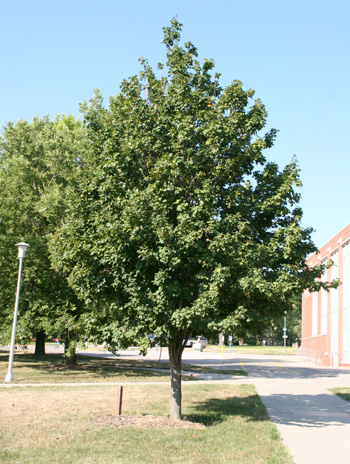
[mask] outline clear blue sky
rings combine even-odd
[[[117,94],[122,80],[140,71],[138,58],[144,55],[154,67],[160,61],[165,63],[165,51],[162,43],[162,26],[168,26],[172,17],[176,15],[183,26],[182,40],[190,40],[199,48],[200,58],[214,58],[217,72],[222,73],[221,84],[226,85],[235,79],[241,80],[246,89],[252,88],[265,104],[269,114],[267,129],[273,127],[280,131],[275,146],[267,153],[268,159],[275,161],[282,167],[289,162],[294,154],[298,157],[303,184],[301,205],[304,211],[303,225],[318,230],[312,235],[316,245],[320,246],[350,222],[350,162],[348,136],[350,125],[349,73],[350,69],[350,2],[346,0],[239,0],[178,0],[174,2],[158,1],[68,0],[0,0],[0,126],[11,120],[26,119],[31,121],[34,115],[54,117],[57,113],[79,115],[79,103],[90,98],[94,88],[100,88],[107,105],[109,95]]]

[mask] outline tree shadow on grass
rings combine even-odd
[[[251,394],[246,396],[234,396],[227,398],[211,398],[205,401],[194,403],[191,409],[195,410],[184,416],[189,421],[201,423],[208,427],[217,425],[230,420],[235,420],[235,417],[243,417],[247,420],[256,422],[269,420],[269,417],[263,404],[260,399],[259,395],[255,394]]]
[[[151,366],[143,366],[141,362],[137,363],[131,363],[127,361],[116,358],[112,359],[104,359],[77,355],[77,365],[70,365],[66,363],[63,355],[59,353],[55,354],[47,354],[44,356],[35,356],[30,353],[16,353],[14,360],[14,368],[18,374],[18,376],[25,375],[24,372],[27,371],[27,377],[30,377],[28,370],[32,372],[35,378],[35,372],[39,373],[42,380],[46,372],[52,379],[52,375],[57,375],[57,380],[68,382],[78,375],[82,382],[82,376],[90,377],[88,379],[111,380],[119,376],[135,379],[145,377],[157,379],[161,380],[169,377],[169,370],[165,368],[157,371]],[[8,353],[0,353],[0,368],[4,373],[8,362]]]
[[[345,397],[342,399],[334,395],[327,393],[306,393],[289,394],[284,393],[261,395],[261,399],[265,404],[268,411],[273,421],[280,424],[292,426],[300,428],[311,428],[316,429],[330,426],[335,427],[341,427],[348,426],[350,429],[350,405],[344,401]]]
[[[72,365],[67,363],[62,353],[50,353],[43,356],[36,356],[32,353],[24,352],[16,352],[14,360],[16,371],[20,370],[19,375],[23,376],[26,369],[33,369],[32,373],[39,372],[42,379],[44,372],[50,374],[59,376],[57,380],[61,382],[64,374],[64,380],[68,382],[79,373],[80,375],[79,381],[82,381],[82,376],[89,376],[91,380],[95,379],[106,380],[115,378],[117,376],[127,377],[131,380],[147,377],[156,380],[161,380],[168,379],[170,375],[170,363],[166,361],[157,361],[142,359],[136,360],[120,359],[118,356],[106,358],[85,354],[77,354],[77,365]],[[232,375],[240,375],[245,374],[244,371],[224,370],[223,371],[204,366],[186,365],[186,370],[199,373],[210,373]],[[8,353],[0,349],[0,368],[2,372],[5,369],[4,364],[8,362]],[[183,375],[183,381],[194,381],[199,380],[199,378]]]
[[[347,401],[348,402],[350,402],[350,392],[346,393],[342,392],[334,392],[337,396]]]
[[[329,426],[336,427],[350,426],[350,404],[343,402],[350,397],[347,393],[337,394],[342,400],[331,394],[273,394],[261,397],[256,394],[249,395],[249,393],[245,396],[235,396],[227,398],[212,398],[205,401],[194,403],[186,419],[196,422],[202,423],[207,426],[211,426],[241,417],[248,421],[258,422],[263,421],[270,421],[270,415],[273,422],[303,428],[321,428]]]

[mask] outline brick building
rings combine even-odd
[[[304,292],[302,298],[302,345],[301,349],[302,355],[313,359],[324,366],[350,366],[350,223],[322,247],[319,251],[308,258],[307,263],[310,267],[332,260],[334,264],[324,272],[322,280],[329,281],[339,278],[341,285],[336,289],[332,289],[328,292],[321,290],[317,292]]]

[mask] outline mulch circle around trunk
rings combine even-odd
[[[173,420],[167,417],[150,415],[127,415],[123,414],[121,415],[107,415],[94,418],[91,422],[98,424],[107,426],[120,427],[154,428],[164,428],[169,427],[180,428],[205,429],[206,427],[202,424],[192,422],[183,420],[179,421]]]

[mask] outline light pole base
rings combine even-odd
[[[11,372],[8,372],[5,378],[5,382],[10,382],[14,380],[13,376]]]

